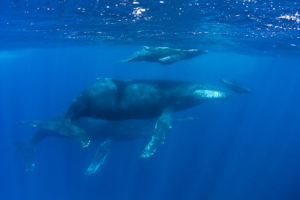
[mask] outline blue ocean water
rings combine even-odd
[[[5,0],[0,2],[0,160],[0,198],[16,200],[85,199],[159,200],[163,199],[188,200],[209,199],[214,200],[267,199],[278,200],[287,199],[300,200],[300,138],[299,134],[300,126],[299,92],[300,80],[299,56],[300,44],[300,5],[299,1],[225,0],[184,1],[180,0],[150,1],[134,0],[109,1],[57,0],[53,1],[39,0]],[[148,140],[138,140],[115,143],[104,164],[95,175],[87,177],[84,173],[93,156],[95,146],[83,150],[77,141],[56,137],[49,137],[39,143],[35,149],[37,167],[34,172],[26,172],[22,153],[15,147],[15,141],[29,141],[36,130],[19,122],[29,120],[47,120],[63,116],[73,99],[83,90],[95,82],[97,78],[110,77],[123,80],[136,79],[160,79],[202,82],[224,87],[219,79],[234,80],[253,91],[249,94],[233,94],[227,101],[209,102],[175,114],[175,118],[195,117],[193,121],[174,122],[165,142],[154,156],[145,160],[139,157]],[[208,50],[208,54],[164,66],[156,63],[144,62],[121,62],[144,45],[169,46],[179,48],[196,48]]]

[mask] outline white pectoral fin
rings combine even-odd
[[[172,55],[160,58],[159,61],[160,64],[170,64],[178,61],[182,59],[182,55],[178,54],[174,54]]]
[[[104,142],[100,143],[98,147],[97,148],[96,152],[92,161],[89,166],[86,170],[86,175],[92,175],[96,173],[98,169],[102,166],[108,155],[110,151],[111,145],[111,141],[110,139],[106,139]]]
[[[164,112],[159,118],[155,125],[154,133],[152,136],[150,141],[146,146],[141,156],[142,158],[146,158],[150,157],[155,154],[155,153],[160,146],[160,145],[164,144],[167,132],[171,127],[172,116],[172,112]]]

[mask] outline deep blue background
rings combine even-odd
[[[133,200],[188,199],[235,200],[300,199],[300,132],[300,92],[300,77],[299,58],[286,56],[276,57],[260,57],[212,52],[206,55],[167,66],[150,63],[124,63],[120,62],[140,47],[134,46],[102,46],[96,47],[33,49],[0,52],[0,199],[44,200],[111,199]],[[137,141],[120,143],[113,146],[112,152],[99,172],[91,177],[85,177],[84,172],[93,154],[93,148],[82,150],[76,141],[57,138],[50,138],[43,141],[36,147],[37,167],[35,173],[25,174],[22,156],[12,143],[19,140],[29,140],[34,131],[29,127],[17,125],[20,121],[38,119],[45,120],[63,114],[71,101],[81,91],[93,83],[97,77],[110,77],[122,79],[148,78],[189,80],[221,85],[217,79],[224,78],[237,81],[253,90],[253,94],[233,95],[228,101],[207,103],[186,111],[177,113],[175,117],[196,116],[199,120],[183,123],[175,123],[167,138],[166,142],[152,158],[144,160],[138,157],[147,141]]]

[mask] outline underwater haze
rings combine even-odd
[[[293,0],[102,0],[0,0],[0,199],[15,200],[79,200],[83,199],[126,200],[295,200],[300,200],[300,7],[300,1]],[[58,131],[44,132],[31,120],[52,121],[63,121],[68,110],[84,90],[104,78],[128,81],[150,79],[204,83],[214,86],[212,90],[203,90],[207,98],[218,98],[221,92],[226,91],[228,98],[217,101],[208,101],[172,114],[172,124],[167,124],[167,134],[155,153],[147,159],[141,156],[150,139],[160,135],[154,135],[165,127],[159,125],[164,114],[149,119],[121,120],[126,126],[119,124],[97,129],[89,122],[84,129],[89,135],[92,128],[96,135],[149,135],[145,137],[112,142],[108,155],[93,139],[87,148],[83,148],[77,140]],[[95,152],[102,153],[99,166],[92,175],[85,172],[95,158]],[[151,59],[131,61],[132,56],[143,52],[155,54]],[[18,144],[29,144],[40,131],[44,134],[32,150]],[[186,51],[200,49],[201,55],[185,55]],[[169,49],[176,53],[150,52],[156,49]],[[34,158],[34,165],[28,170],[28,159]],[[149,103],[156,98],[149,98]],[[168,105],[175,102],[169,100]]]

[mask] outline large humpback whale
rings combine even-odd
[[[172,113],[193,107],[209,100],[222,99],[227,99],[230,94],[214,86],[210,86],[202,84],[178,81],[162,80],[139,80],[125,81],[110,79],[100,79],[93,85],[82,92],[72,103],[69,108],[65,117],[65,121],[72,121],[84,117],[89,117],[98,119],[113,120],[145,119],[158,117],[155,127],[154,134],[151,140],[145,148],[142,157],[149,157],[155,153],[159,145],[163,143],[168,129],[171,125]],[[89,138],[81,131],[69,134],[80,141],[84,147],[89,145]]]
[[[207,51],[205,51],[197,49],[182,49],[166,47],[153,47],[145,46],[140,50],[134,53],[130,58],[125,61],[129,62],[140,61],[157,62],[163,65],[170,64],[177,62],[181,60],[189,59],[207,53]]]
[[[111,130],[106,132],[107,134],[101,133],[101,128],[96,136],[101,138],[93,161],[87,173],[94,173],[104,161],[109,151],[111,142],[118,138],[131,135],[134,138],[147,136],[151,138],[140,157],[146,158],[151,156],[156,152],[160,145],[164,143],[167,132],[170,128],[174,112],[190,108],[207,101],[219,99],[223,100],[229,97],[228,93],[216,87],[198,83],[187,82],[166,80],[138,80],[124,81],[107,78],[105,79],[100,79],[90,87],[86,89],[71,103],[63,120],[39,121],[27,122],[27,123],[39,128],[57,133],[63,136],[73,138],[79,141],[83,147],[88,147],[91,141],[100,140],[95,138],[95,134],[91,134],[91,132],[81,126],[76,125],[76,121],[88,118],[107,120],[114,122],[119,122],[125,120],[137,120],[158,118],[154,127],[154,132],[150,131],[146,134],[136,132],[125,134],[121,131],[113,134]]]

